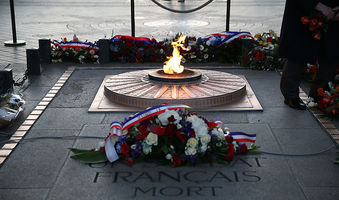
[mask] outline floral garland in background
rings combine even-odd
[[[97,163],[109,161],[113,162],[119,159],[127,161],[129,164],[133,164],[137,161],[156,161],[165,164],[169,164],[173,166],[188,165],[193,165],[201,163],[212,162],[224,163],[231,162],[236,154],[257,154],[259,152],[254,144],[256,138],[256,134],[247,134],[240,132],[232,132],[219,121],[212,122],[194,113],[188,111],[189,107],[185,105],[168,105],[165,104],[149,108],[127,119],[123,123],[117,122],[112,122],[110,132],[104,143],[101,143],[97,149],[88,150],[78,149],[70,149],[75,154],[70,157],[83,163]],[[248,147],[245,142],[252,143],[252,145]]]
[[[55,40],[52,43],[51,48],[51,52],[52,62],[54,63],[68,61],[84,64],[85,63],[93,63],[97,62],[98,58],[98,53],[99,49],[96,43],[87,42],[80,42],[78,38],[74,35],[72,40],[68,41],[67,38],[64,38],[63,41],[59,42]]]
[[[272,30],[271,29],[268,33],[256,34],[254,37],[256,42],[255,47],[244,57],[245,65],[247,66],[251,69],[264,70],[278,70],[282,69],[284,63],[284,59],[279,57],[278,52],[279,38],[276,33]]]

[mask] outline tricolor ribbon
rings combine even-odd
[[[230,132],[232,133],[228,134],[232,136],[234,141],[241,142],[248,142],[255,143],[256,139],[256,134],[248,134],[241,132]]]
[[[113,162],[119,159],[119,157],[116,151],[115,146],[116,138],[120,137],[122,133],[122,126],[120,122],[113,122],[112,121],[110,130],[109,135],[105,140],[105,151],[107,159],[111,162]]]
[[[216,37],[220,38],[220,39],[217,44],[220,45],[225,43],[226,44],[230,42],[235,39],[254,39],[250,32],[237,32],[226,31],[218,33],[214,34],[211,34],[204,37],[204,39],[208,39],[212,37]]]
[[[133,116],[123,123],[117,122],[112,122],[111,124],[109,136],[105,139],[105,149],[106,155],[109,161],[113,162],[119,159],[119,157],[117,153],[116,154],[115,143],[115,137],[119,137],[121,136],[123,131],[138,123],[151,117],[155,115],[161,114],[167,110],[174,110],[181,109],[190,108],[189,106],[185,105],[171,105],[161,104],[163,105],[156,106],[149,108],[144,111],[140,112]]]
[[[145,45],[153,44],[153,41],[150,39],[146,37],[135,37],[124,35],[117,35],[111,38],[112,42],[117,42],[123,39],[123,38],[126,39],[133,40],[131,41],[136,42],[140,41],[143,42],[144,46]]]
[[[54,40],[53,43],[56,46],[63,48],[78,48],[89,49],[93,49],[95,51],[99,51],[99,47],[96,45],[90,42],[63,42],[59,42],[56,40]]]
[[[163,105],[156,106],[149,108],[144,111],[138,113],[130,118],[126,121],[125,121],[123,125],[122,130],[123,131],[138,123],[155,115],[161,114],[167,110],[175,110],[180,109],[191,108],[189,107],[190,106],[177,104],[173,105],[169,105],[161,104]]]

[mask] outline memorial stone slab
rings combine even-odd
[[[67,107],[75,108],[84,107],[89,107],[97,90],[99,87],[102,80],[96,79],[74,79],[70,78],[65,84],[64,86],[59,92],[57,96],[52,102],[50,106],[51,107],[60,107],[58,108]]]
[[[94,113],[90,115],[88,115],[87,110],[87,108],[48,108],[42,115],[40,119],[35,125],[36,128],[41,129],[81,129],[82,126],[86,124],[95,123],[99,123],[103,120],[104,116],[104,114],[98,114]]]
[[[323,129],[319,127],[319,128],[292,129],[272,129],[272,131],[280,145],[284,153],[294,153],[296,152],[300,154],[308,152],[318,152],[326,149],[334,145],[333,141],[330,137],[327,132]]]
[[[50,189],[33,189],[29,188],[31,189],[0,189],[0,199],[3,200],[33,200],[31,199],[38,200],[45,200],[48,194],[49,190]]]
[[[310,200],[329,199],[334,200],[338,199],[339,195],[339,187],[335,187],[323,188],[321,187],[317,188],[313,187],[311,188],[305,188],[304,190],[306,195],[309,200]]]
[[[0,174],[1,179],[6,181],[0,181],[0,188],[38,188],[51,187],[53,184],[69,153],[68,147],[69,149],[75,141],[69,140],[49,140],[32,141],[22,141],[16,148],[4,165],[1,167]],[[28,138],[46,136],[70,136],[79,134],[79,132],[75,130],[50,130],[32,129],[27,137]]]
[[[108,163],[87,165],[82,164],[70,159],[67,160],[49,196],[49,199],[91,199],[95,198],[110,199],[202,199],[210,198],[219,199],[231,198],[234,199],[243,199],[249,195],[253,198],[264,199],[288,199],[292,196],[299,199],[305,199],[300,187],[292,175],[285,158],[280,158],[263,155],[255,156],[239,156],[230,165],[211,164],[204,164],[196,166],[179,167],[175,168],[168,166],[159,165],[153,162],[148,163],[144,162],[140,162],[133,166],[129,165],[123,161],[119,161],[112,164]],[[229,127],[234,130],[245,131],[251,130],[258,133],[258,140],[263,142],[258,144],[266,147],[269,142],[273,145],[266,148],[274,151],[278,151],[279,147],[268,126],[263,124],[229,124]],[[84,136],[94,135],[106,137],[109,124],[101,124],[96,125],[92,124],[84,127],[79,135]],[[88,148],[95,147],[98,141],[77,140],[74,147],[79,148]],[[261,140],[265,138],[269,141]],[[285,190],[289,190],[287,195]],[[270,192],[261,192],[265,190]]]
[[[249,123],[267,123],[269,124],[271,128],[315,128],[319,127],[319,126],[310,112],[291,109],[288,107],[282,106],[284,107],[266,107],[264,111],[265,112],[258,112],[254,113],[252,112],[247,114],[248,116]]]

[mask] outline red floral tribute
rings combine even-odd
[[[304,16],[300,18],[301,23],[307,27],[307,28],[312,34],[314,40],[320,40],[323,33],[327,31],[327,27],[326,20],[325,16],[319,12],[315,12],[317,13],[313,13],[309,16]]]

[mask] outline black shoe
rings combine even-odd
[[[284,103],[290,107],[294,109],[301,110],[306,110],[306,104],[304,103],[303,102],[300,98],[285,98]]]

